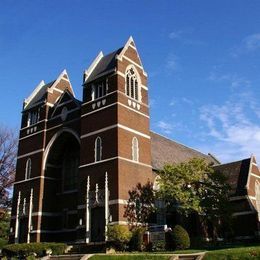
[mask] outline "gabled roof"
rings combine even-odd
[[[88,70],[85,71],[85,82],[83,83],[87,83],[90,82],[100,76],[104,73],[112,70],[116,68],[116,56],[121,52],[123,48],[119,48],[119,49],[106,55],[107,56],[103,56],[103,54],[101,51],[99,54],[91,65]]]
[[[151,145],[152,165],[153,169],[158,170],[162,169],[164,165],[168,163],[171,164],[179,163],[187,161],[195,157],[203,158],[209,162],[210,163],[218,164],[219,162],[212,157],[212,156],[204,154],[194,149],[181,144],[167,138],[151,131],[150,130],[151,141]]]
[[[47,89],[51,87],[55,82],[55,80],[50,82],[46,84],[45,84],[43,80],[41,82],[35,89],[30,96],[26,99],[25,98],[24,105],[24,110],[27,110],[34,106],[36,103],[43,102],[45,98],[45,96]]]
[[[84,80],[83,84],[85,84],[90,82],[101,76],[111,72],[116,69],[116,60],[122,60],[122,58],[129,47],[135,48],[136,49],[134,41],[132,36],[130,36],[128,40],[124,46],[104,56],[102,52],[99,53],[95,59],[91,64],[87,70],[85,70],[84,76]],[[137,55],[140,62],[140,66],[143,67],[142,64],[141,60],[137,51]],[[146,74],[144,71],[142,72]]]
[[[231,194],[237,196],[246,195],[247,191],[246,192],[246,187],[250,169],[250,166],[251,158],[247,158],[242,160],[224,164],[218,165],[214,167],[216,171],[223,173],[227,178],[228,183],[231,187]]]
[[[56,116],[54,115],[60,112],[57,112],[58,108],[62,108],[64,105],[65,104],[69,102],[74,104],[74,107],[80,107],[81,102],[74,97],[68,90],[65,90],[61,96],[59,97],[55,103],[54,107],[50,110],[51,112],[51,117]]]
[[[44,102],[44,101],[46,97],[47,90],[51,90],[51,88],[54,88],[62,78],[63,78],[69,81],[69,79],[66,70],[63,70],[61,74],[59,75],[57,79],[46,84],[45,83],[43,80],[40,82],[34,90],[29,97],[24,100],[24,110],[27,110],[31,108],[37,103]],[[73,93],[72,93],[73,95],[75,94]],[[72,90],[73,92],[73,89]]]

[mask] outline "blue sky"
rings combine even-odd
[[[0,123],[20,129],[20,115],[23,99],[27,97],[42,78],[47,82],[55,79],[65,67],[68,71],[71,82],[78,98],[81,99],[82,87],[82,74],[100,50],[107,53],[122,46],[127,40],[129,36],[133,36],[149,78],[149,90],[151,110],[151,129],[177,141],[205,152],[211,152],[224,162],[249,157],[253,152],[260,161],[260,41],[260,1],[221,0],[211,1],[206,0],[132,1],[87,1],[69,0],[22,1],[2,0],[0,4],[0,84],[1,92]]]

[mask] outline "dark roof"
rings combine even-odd
[[[103,57],[101,59],[92,72],[87,80],[87,82],[89,82],[93,80],[98,77],[105,72],[110,70],[116,67],[116,58],[115,60],[116,55],[120,54],[123,48],[121,48],[117,50],[111,53],[110,53]]]
[[[27,110],[33,107],[34,105],[35,104],[39,102],[44,101],[46,92],[48,88],[49,88],[54,84],[55,80],[53,81],[52,81],[48,83],[41,87],[41,88],[33,98],[30,102],[25,108],[25,110]]]
[[[231,187],[231,195],[236,195],[234,196],[242,195],[246,195],[246,186],[248,178],[250,167],[250,158],[248,158],[242,160],[225,164],[218,165],[214,167],[216,171],[223,173],[227,178],[228,183]]]
[[[196,150],[171,140],[156,133],[152,132],[150,132],[151,140],[152,168],[158,170],[162,169],[165,164],[169,163],[171,164],[184,162],[189,160],[195,157],[203,158],[207,160],[209,162],[216,164],[218,163],[214,158],[208,155],[202,153]]]

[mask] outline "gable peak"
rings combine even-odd
[[[71,85],[68,74],[65,68],[59,75],[52,85],[50,89],[51,92],[52,90],[52,89],[56,87],[56,85],[61,81],[59,80],[63,79],[69,82],[72,93],[75,98],[75,94]]]

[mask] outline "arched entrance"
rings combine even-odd
[[[71,129],[63,129],[63,130],[54,135],[47,146],[44,161],[44,173],[45,177],[44,182],[44,192],[43,197],[41,229],[42,230],[41,239],[43,241],[71,241],[76,239],[76,228],[78,224],[77,208],[78,184],[78,173],[80,150],[80,145],[78,136]]]

